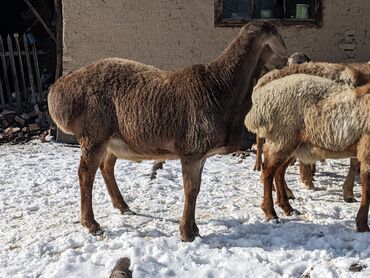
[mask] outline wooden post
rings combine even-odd
[[[15,91],[16,95],[17,108],[18,112],[22,112],[22,106],[19,88],[18,82],[18,78],[16,69],[14,55],[12,43],[10,35],[8,35],[7,38],[7,42],[9,53],[10,63],[13,81]]]
[[[62,7],[62,0],[54,0],[54,4],[56,19],[55,18],[56,26],[56,63],[55,80],[56,80],[62,75],[63,67],[63,63],[62,59],[63,55],[63,38],[62,36],[63,32],[63,28]]]
[[[2,63],[2,69],[3,67],[5,86],[6,92],[8,99],[9,104],[12,104],[12,99],[9,82],[8,75],[7,65],[3,42],[1,35],[0,37],[0,52]]]
[[[3,93],[1,78],[0,79],[0,100],[1,108],[4,112],[5,108],[5,101]]]
[[[36,77],[37,87],[39,96],[38,97],[37,102],[41,103],[43,101],[42,96],[42,87],[41,83],[39,66],[38,61],[37,53],[35,44],[34,42],[31,46],[31,48],[34,64],[35,71]]]
[[[19,34],[17,33],[15,33],[14,36],[17,50],[18,54],[19,67],[20,69],[22,85],[23,97],[24,100],[27,101],[27,90],[25,78],[24,73],[22,57],[21,52],[19,41]]]
[[[32,104],[35,104],[36,102],[36,93],[34,83],[32,68],[29,50],[28,43],[28,41],[26,35],[24,34],[22,38],[23,38],[23,41],[25,53],[26,61],[28,72],[30,85],[31,93],[31,100]]]

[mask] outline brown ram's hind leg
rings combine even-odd
[[[366,135],[360,141],[358,147],[358,159],[360,163],[360,172],[362,187],[361,202],[359,210],[356,217],[356,224],[358,232],[366,232],[370,231],[368,224],[368,219],[370,196],[370,136]]]
[[[201,180],[201,176],[205,160],[194,159],[190,158],[181,159],[183,179],[184,191],[185,198],[184,205],[183,213],[182,217],[180,221],[180,232],[181,240],[186,242],[190,242],[194,240],[196,236],[200,236],[199,234],[199,230],[195,222],[195,213],[196,201],[200,188]]]
[[[166,162],[161,160],[157,160],[155,161],[154,162],[154,163],[152,167],[150,178],[152,180],[156,178],[158,169],[163,169],[163,164]]]
[[[93,210],[92,205],[92,195],[93,183],[95,178],[96,172],[100,164],[102,158],[105,152],[105,145],[100,144],[96,145],[88,144],[89,140],[80,139],[80,143],[82,152],[78,171],[80,187],[81,201],[81,222],[83,226],[87,227],[90,233],[95,233],[100,230],[100,226],[94,218]]]
[[[106,186],[107,190],[109,194],[114,208],[115,208],[119,209],[122,214],[134,214],[129,208],[127,204],[124,200],[118,187],[114,174],[114,167],[117,160],[117,157],[111,153],[107,153],[107,154],[102,162],[101,161],[100,167]]]

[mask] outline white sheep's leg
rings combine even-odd
[[[313,183],[313,168],[311,164],[305,164],[301,161],[299,161],[299,167],[300,177],[303,184],[305,185],[306,189],[314,189],[315,187]]]
[[[283,173],[284,179],[283,177],[284,186],[286,193],[288,197],[288,199],[290,199],[294,200],[295,198],[295,197],[292,191],[288,186],[286,182],[285,177],[286,170],[288,166],[292,165],[292,161],[294,163],[293,161],[295,161],[295,158],[290,158],[292,159],[288,160],[286,164],[284,164],[285,169],[284,167]]]
[[[278,168],[284,161],[279,160],[275,152],[270,154],[267,143],[264,147],[264,161],[262,173],[261,178],[263,182],[264,190],[263,201],[261,207],[264,212],[266,220],[279,219],[274,208],[272,192],[273,190],[273,181],[275,173]]]
[[[349,202],[350,203],[358,201],[354,198],[353,190],[355,177],[360,167],[360,164],[357,159],[353,158],[351,158],[350,161],[350,167],[345,181],[343,185],[343,197],[345,202]]]
[[[182,217],[180,221],[180,232],[181,240],[186,242],[190,242],[194,240],[196,236],[200,236],[198,228],[195,221],[195,213],[196,201],[200,188],[201,180],[201,176],[205,160],[206,159],[182,158],[181,160],[183,180],[184,192],[185,197],[183,213]]]
[[[273,180],[279,168],[282,169],[279,173],[278,184],[276,184],[276,188],[278,195],[278,200],[279,204],[289,209],[289,202],[286,194],[284,182],[284,168],[281,168],[281,166],[287,167],[284,164],[288,161],[295,149],[297,144],[296,142],[288,142],[290,146],[282,147],[281,144],[279,149],[276,149],[276,147],[265,142],[264,149],[264,156],[263,171],[262,176],[264,187],[264,191],[263,202],[261,206],[265,214],[266,220],[270,220],[278,218],[274,207],[272,194],[273,184]]]
[[[95,221],[92,205],[92,194],[93,184],[97,170],[105,153],[105,145],[101,144],[89,144],[90,139],[81,139],[80,142],[82,152],[78,171],[80,187],[81,203],[81,222],[83,226],[87,227],[90,233],[97,233],[100,229],[100,225]]]
[[[114,169],[117,159],[117,157],[111,153],[108,153],[103,160],[100,165],[100,169],[102,173],[106,186],[107,190],[109,194],[114,208],[115,208],[119,209],[122,214],[134,214],[129,208],[127,204],[124,200],[118,187],[114,174]]]
[[[261,171],[262,165],[262,159],[263,145],[265,141],[264,138],[259,138],[257,133],[256,144],[256,159],[255,164],[253,170],[256,171]]]
[[[166,162],[161,160],[156,160],[153,165],[152,168],[150,178],[152,180],[156,178],[158,169],[163,169],[163,164]]]
[[[287,192],[287,188],[290,190],[287,186],[286,182],[285,181],[285,173],[287,168],[291,163],[291,159],[287,159],[277,170],[275,176],[274,175],[275,180],[277,196],[277,204],[279,205],[286,215],[290,216],[294,214],[299,214],[299,212],[291,207],[289,201]]]

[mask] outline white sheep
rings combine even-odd
[[[263,172],[264,194],[262,206],[267,219],[277,219],[272,197],[272,182],[275,177],[278,204],[288,216],[296,212],[289,203],[284,187],[284,167],[293,155],[306,163],[313,163],[319,160],[329,158],[334,159],[338,158],[357,157],[361,165],[362,198],[360,208],[356,218],[357,230],[362,232],[369,231],[368,216],[370,193],[369,189],[370,163],[370,85],[356,88],[324,78],[305,74],[295,74],[274,80],[256,88],[252,96],[253,105],[251,110],[245,118],[245,125],[251,131],[259,134],[266,139],[264,150],[264,163]]]

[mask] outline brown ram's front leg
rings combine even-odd
[[[101,145],[88,145],[85,140],[80,140],[82,154],[81,155],[80,163],[78,171],[80,187],[81,201],[81,222],[83,226],[87,227],[90,233],[97,233],[100,229],[100,225],[95,221],[92,205],[92,194],[93,184],[98,167],[104,154],[105,148]]]
[[[356,224],[358,232],[366,232],[370,231],[368,224],[368,218],[370,198],[370,136],[367,135],[362,138],[358,146],[358,153],[357,157],[360,164],[360,172],[362,188],[361,201],[359,210],[356,217]]]
[[[368,171],[364,171],[362,172],[361,173],[362,191],[361,202],[360,207],[356,217],[356,222],[357,230],[360,232],[366,232],[370,231],[368,224],[368,214],[369,210],[370,192],[369,188],[370,178],[370,172]]]
[[[180,221],[180,232],[181,240],[186,242],[190,242],[194,240],[196,236],[199,236],[199,230],[195,222],[195,213],[196,201],[200,188],[201,180],[201,176],[205,160],[200,159],[184,158],[181,159],[183,179],[184,191],[185,196],[183,213],[182,217]]]
[[[368,224],[369,203],[370,201],[370,173],[369,169],[370,165],[366,165],[365,167],[361,161],[361,176],[362,190],[360,207],[356,217],[356,222],[357,230],[360,232],[366,232],[370,231]]]

